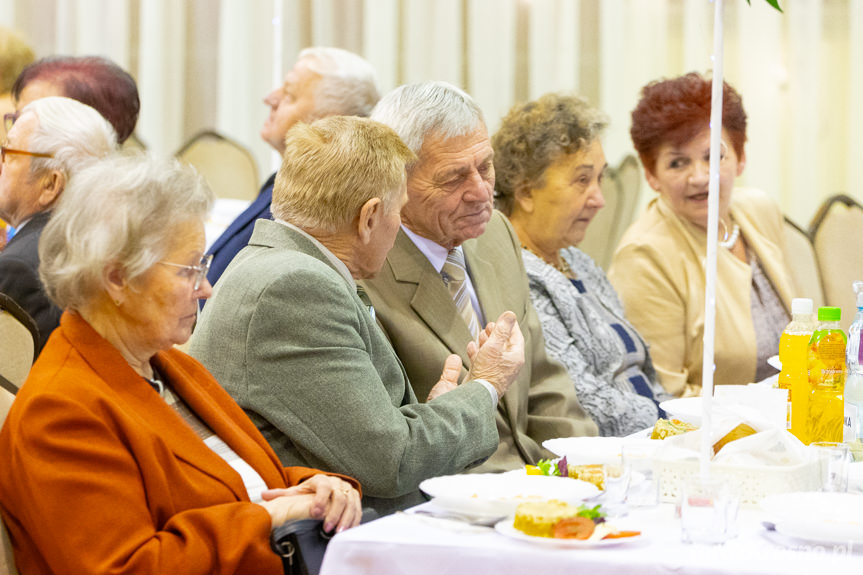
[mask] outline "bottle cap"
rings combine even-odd
[[[856,302],[856,306],[859,308],[863,308],[863,281],[854,281],[852,285],[854,290],[857,295]]]
[[[791,310],[793,315],[804,314],[812,314],[813,310],[813,300],[808,298],[793,298],[791,306]]]
[[[841,308],[837,307],[820,307],[818,310],[818,321],[839,321],[841,318]]]

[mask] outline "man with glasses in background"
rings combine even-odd
[[[50,216],[51,211],[67,184],[77,171],[95,159],[106,156],[117,150],[116,133],[109,123],[94,109],[77,101],[62,97],[48,97],[33,101],[19,112],[17,120],[9,131],[0,158],[0,217],[18,230],[0,254],[0,292],[9,296],[36,320],[40,337],[34,343],[38,353],[51,333],[58,325],[61,311],[46,295],[38,274],[39,260],[38,247],[39,237]]]

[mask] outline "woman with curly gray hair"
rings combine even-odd
[[[206,275],[210,256],[204,257],[204,220],[213,202],[212,193],[192,169],[173,161],[115,157],[101,160],[79,172],[69,185],[42,234],[39,248],[41,278],[50,297],[66,312],[15,399],[0,436],[0,511],[11,535],[16,563],[21,573],[282,573],[280,558],[269,549],[270,530],[290,518],[321,517],[327,530],[342,530],[360,522],[360,497],[356,481],[302,467],[284,467],[252,422],[200,363],[173,347],[188,340],[197,314],[197,300],[212,294]]]
[[[576,96],[552,93],[511,109],[492,139],[497,186],[497,206],[509,217],[521,241],[532,301],[541,319],[547,352],[566,366],[574,382],[578,398],[605,436],[623,436],[653,425],[659,415],[658,400],[665,398],[659,385],[645,343],[624,316],[621,303],[601,268],[576,247],[596,213],[605,205],[600,185],[607,165],[599,137],[607,122],[603,114]]]

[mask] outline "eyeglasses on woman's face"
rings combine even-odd
[[[163,261],[157,262],[165,265],[180,268],[186,270],[189,274],[189,278],[194,278],[193,291],[199,290],[210,268],[213,258],[213,254],[203,255],[199,264],[197,265],[186,265]]]

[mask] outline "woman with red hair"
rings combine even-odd
[[[647,183],[658,193],[645,212],[626,232],[614,256],[608,276],[622,299],[629,319],[650,345],[655,366],[665,390],[678,396],[699,393],[702,372],[707,208],[709,172],[711,80],[694,72],[677,78],[652,82],[643,88],[641,98],[632,114],[631,136],[644,168]],[[741,174],[745,164],[746,116],[739,93],[725,82],[723,90],[723,119],[720,163],[714,382],[718,384],[744,384],[762,379],[776,372],[765,361],[777,352],[780,334],[788,321],[792,287],[783,252],[783,220],[779,208],[764,192],[734,187],[735,178]]]

